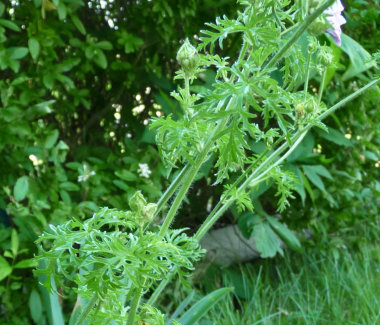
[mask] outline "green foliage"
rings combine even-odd
[[[49,226],[51,230],[38,239],[40,254],[36,261],[47,261],[47,265],[40,265],[39,273],[50,292],[51,307],[57,307],[56,289],[75,287],[78,304],[70,323],[127,323],[164,322],[164,316],[150,304],[144,305],[140,301],[147,291],[164,279],[151,297],[156,297],[174,273],[183,278],[203,253],[196,244],[232,204],[237,204],[238,214],[247,208],[255,213],[245,233],[256,238],[261,257],[271,257],[282,251],[280,238],[293,249],[299,249],[299,241],[286,227],[268,215],[276,208],[288,218],[292,213],[299,213],[308,202],[306,191],[314,204],[322,195],[333,208],[355,196],[361,201],[371,200],[371,213],[378,208],[378,182],[369,174],[370,187],[339,196],[329,194],[332,180],[343,173],[344,168],[333,168],[330,173],[325,166],[336,158],[319,156],[314,144],[321,140],[315,135],[304,138],[312,126],[318,126],[320,137],[351,148],[343,138],[346,131],[335,114],[336,133],[327,136],[321,131],[329,131],[321,121],[380,80],[372,77],[373,61],[366,62],[370,54],[350,38],[344,37],[343,51],[320,43],[304,32],[333,1],[329,0],[306,18],[299,2],[265,0],[260,2],[240,1],[241,9],[233,19],[224,15],[200,33],[198,50],[186,40],[176,55],[181,66],[174,80],[184,81],[172,94],[179,104],[174,104],[163,94],[174,86],[167,79],[174,74],[174,51],[182,34],[194,35],[189,17],[196,16],[196,1],[175,3],[144,1],[126,5],[116,2],[46,0],[22,3],[10,2],[0,10],[0,68],[5,76],[0,83],[1,112],[0,149],[4,154],[0,208],[6,210],[5,222],[10,222],[13,229],[0,229],[5,239],[0,244],[4,253],[2,278],[8,277],[6,285],[0,287],[7,321],[26,320],[25,315],[12,312],[19,307],[11,304],[13,292],[21,288],[20,277],[16,270],[33,266],[27,246]],[[205,176],[208,184],[228,183],[219,193],[220,200],[193,237],[187,236],[182,229],[169,229],[194,180]],[[38,291],[29,284],[26,289],[35,308],[34,321],[52,320],[52,311],[40,311]],[[332,91],[340,78],[344,82],[357,75],[366,85],[351,84],[346,98],[334,105],[346,90]],[[360,159],[378,163],[378,147],[369,142],[361,149]],[[183,165],[183,169],[163,194],[164,179],[170,171]],[[258,197],[266,191],[274,191],[269,204],[261,204]],[[302,198],[287,209],[294,188]],[[348,73],[340,76],[340,57],[348,68]],[[159,161],[156,149],[152,145],[154,136],[166,170]],[[312,231],[317,234],[327,228],[321,221]],[[151,202],[161,197],[157,204],[149,203],[137,189],[146,192]],[[327,216],[328,210],[309,207],[311,211]],[[158,228],[152,223],[157,216],[162,216],[163,224]],[[207,175],[215,158],[215,177]],[[154,115],[151,131],[144,127]],[[103,201],[111,207],[98,210]],[[212,1],[200,7],[205,11]],[[236,43],[243,44],[236,53]]]
[[[36,273],[47,276],[44,284],[50,293],[54,287],[53,280],[60,288],[69,289],[74,286],[76,292],[83,298],[91,299],[96,296],[97,308],[96,317],[90,322],[99,324],[112,320],[124,324],[126,310],[120,300],[126,290],[130,292],[123,300],[127,301],[132,298],[135,291],[141,288],[145,290],[164,278],[171,269],[175,268],[179,277],[183,279],[190,274],[185,270],[193,270],[193,263],[201,258],[204,252],[193,238],[189,237],[181,230],[170,230],[164,237],[150,231],[143,232],[141,219],[147,216],[146,212],[150,206],[138,192],[131,199],[130,205],[133,210],[125,212],[106,208],[100,210],[91,217],[83,222],[75,218],[62,225],[56,226],[50,225],[50,232],[44,233],[39,239],[40,255],[37,260],[46,261],[46,267],[39,269]],[[145,321],[157,314],[150,306],[142,307],[139,317]],[[148,217],[145,223],[150,221]]]
[[[208,271],[203,279],[199,282],[206,293],[221,285],[230,286],[235,286],[234,294],[228,296],[210,312],[200,324],[204,325],[219,324],[227,325],[232,324],[265,324],[265,323],[290,325],[338,323],[352,324],[376,324],[379,319],[379,294],[377,289],[380,284],[378,275],[379,251],[378,240],[376,244],[363,241],[359,249],[354,252],[341,247],[337,255],[331,250],[323,254],[318,248],[308,251],[302,255],[296,253],[286,254],[284,258],[268,259],[252,264],[228,268],[221,272],[214,267]]]
[[[195,34],[212,13],[228,10],[231,4],[212,1],[196,7],[197,1],[127,3],[72,0],[46,1],[0,1],[0,150],[2,154],[0,182],[0,254],[5,266],[2,272],[9,277],[0,283],[1,321],[22,324],[31,323],[27,304],[32,289],[37,290],[38,282],[32,280],[30,259],[36,251],[33,241],[51,224],[65,223],[72,214],[80,219],[88,217],[102,205],[120,209],[128,209],[128,200],[139,187],[152,201],[160,196],[167,174],[159,160],[157,150],[151,145],[153,134],[146,129],[144,122],[164,109],[156,100],[161,90],[173,90],[171,78],[176,68],[170,61],[175,55],[180,37]],[[8,253],[12,229],[17,229],[20,251],[15,261]],[[141,164],[147,164],[148,172],[143,177]],[[26,269],[10,269],[12,262]],[[136,113],[135,107],[144,107],[144,111]],[[21,276],[29,283],[21,286]]]

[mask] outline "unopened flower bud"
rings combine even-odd
[[[144,221],[147,223],[153,220],[155,213],[157,210],[157,204],[151,203],[150,203],[144,207],[142,211],[142,213],[146,219]]]
[[[310,35],[317,36],[323,34],[330,26],[330,25],[324,16],[320,16],[312,22],[309,26],[307,30],[308,31]]]
[[[138,214],[142,213],[143,210],[147,203],[144,197],[140,191],[138,191],[130,198],[129,203],[129,205],[132,211],[138,213]]]
[[[180,64],[185,72],[188,73],[193,73],[198,66],[200,60],[199,55],[195,47],[191,45],[191,44],[187,38],[184,43],[180,48],[177,53],[176,59]]]
[[[300,118],[304,116],[305,112],[305,108],[303,103],[298,103],[300,104],[297,104],[295,108],[296,116],[298,118]]]
[[[333,55],[331,53],[327,52],[322,52],[321,54],[320,61],[323,66],[328,67],[333,61]]]

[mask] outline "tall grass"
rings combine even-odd
[[[298,254],[291,254],[282,258],[246,265],[239,268],[229,268],[219,272],[219,276],[207,277],[206,282],[208,287],[213,285],[235,286],[235,293],[221,303],[209,314],[208,318],[199,323],[203,325],[298,325],[351,325],[380,325],[380,247],[376,245],[366,245],[356,252],[350,252],[346,250],[339,255],[335,254],[325,254],[322,258],[320,253]]]

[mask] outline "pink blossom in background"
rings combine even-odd
[[[328,15],[327,16],[327,21],[331,24],[332,28],[327,29],[326,32],[332,36],[335,42],[338,46],[341,46],[341,35],[342,31],[340,26],[346,23],[346,19],[343,17],[341,13],[344,9],[344,8],[340,0],[338,0],[330,7],[326,10],[323,12]]]

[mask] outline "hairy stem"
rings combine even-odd
[[[319,90],[318,99],[318,104],[320,104],[322,97],[325,86],[326,79],[327,73],[327,68],[325,68],[322,75],[322,78]]]
[[[98,301],[98,298],[96,293],[95,293],[82,312],[78,319],[78,320],[75,325],[81,325],[85,320],[92,309]]]
[[[302,139],[313,126],[314,125],[307,125],[296,133],[292,138],[292,144],[286,154],[265,170],[258,176],[257,175],[260,171],[277,157],[290,145],[286,142],[281,146],[257,168],[253,174],[238,188],[238,191],[243,191],[248,186],[253,186],[258,184],[262,181],[262,177],[285,160],[288,155],[296,148]],[[234,202],[234,198],[230,198],[223,203],[218,210],[211,213],[196,233],[194,237],[199,241],[230,206]],[[363,87],[345,98],[330,108],[318,117],[318,121],[321,121],[336,110],[344,105],[351,100],[358,96],[371,87],[380,81],[380,78],[378,78]]]
[[[128,313],[128,317],[127,324],[130,325],[134,325],[135,323],[135,318],[137,310],[139,306],[143,291],[143,288],[141,287],[137,288],[136,288],[134,296],[132,302],[131,307]]]
[[[311,56],[311,52],[309,49],[308,54],[308,55],[306,67],[306,79],[304,85],[304,99],[306,99],[306,95],[308,90],[308,86],[310,73],[310,68]]]
[[[266,166],[270,163],[285,150],[289,146],[288,142],[286,142],[281,146],[269,157],[242,183],[239,187],[237,191],[240,192],[244,191],[248,185],[252,187],[257,185],[264,180],[267,179],[265,176],[274,168],[283,162],[289,155],[298,145],[302,140],[305,135],[306,135],[307,131],[301,132],[303,133],[298,132],[292,139],[295,140],[287,152],[275,163],[270,164],[270,166],[260,174],[257,176],[258,173]],[[233,197],[229,197],[223,204],[214,214],[210,214],[209,216],[198,230],[194,237],[198,242],[207,232],[219,218],[230,206],[235,200]]]
[[[187,165],[183,167],[181,171],[170,185],[166,190],[159,200],[157,204],[157,208],[156,215],[162,210],[164,206],[167,202],[172,196],[181,184],[183,180],[190,169],[192,165],[188,164]]]
[[[200,168],[204,162],[214,143],[215,137],[226,125],[229,119],[225,119],[218,124],[208,139],[201,152],[197,156],[194,163],[186,177],[184,177],[183,184],[178,193],[170,208],[168,213],[162,225],[160,230],[159,235],[164,236],[169,228],[188,190],[192,183]],[[231,100],[230,104],[235,101]]]

